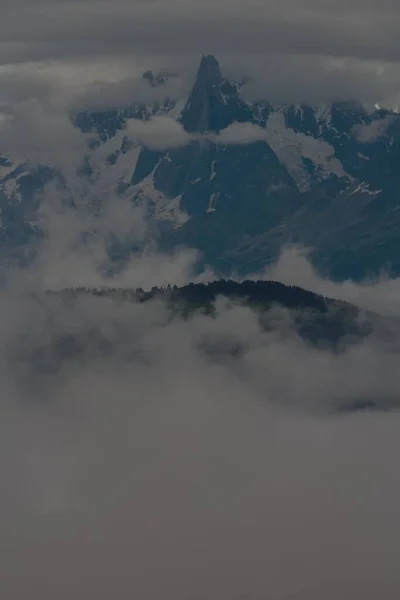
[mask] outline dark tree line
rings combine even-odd
[[[142,302],[157,298],[181,301],[206,306],[214,302],[220,295],[235,300],[244,300],[248,303],[269,306],[273,304],[278,304],[290,308],[309,308],[323,312],[327,311],[327,299],[322,296],[296,286],[288,286],[278,282],[261,280],[257,281],[249,280],[238,282],[231,280],[220,280],[207,283],[191,283],[182,287],[173,286],[155,287],[148,291],[142,289],[120,288],[72,288],[62,293],[80,294],[84,293],[96,296],[108,296],[136,300]]]
[[[219,296],[224,296],[231,299],[245,300],[250,303],[265,305],[280,304],[289,308],[312,308],[323,311],[326,310],[326,303],[324,298],[304,289],[293,286],[289,286],[273,281],[255,281],[249,280],[242,282],[237,282],[230,280],[220,280],[205,284],[193,284],[174,290],[178,297],[189,301],[209,303],[214,301]]]
[[[153,300],[164,300],[171,313],[171,319],[175,316],[187,317],[199,310],[211,316],[215,314],[215,302],[218,297],[224,297],[255,309],[266,315],[268,321],[268,310],[277,305],[290,310],[297,332],[304,338],[313,342],[335,344],[344,338],[368,334],[371,331],[369,321],[361,323],[359,310],[354,306],[337,300],[333,300],[296,286],[288,286],[275,281],[249,280],[238,282],[231,280],[218,280],[207,283],[191,283],[182,287],[175,286],[155,287],[149,290],[126,288],[70,288],[56,293],[65,298],[75,298],[81,295],[110,298],[118,302],[130,301],[143,303]]]

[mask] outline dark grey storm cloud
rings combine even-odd
[[[193,73],[200,53],[215,53],[220,57],[225,67],[236,75],[247,73],[260,80],[263,92],[281,98],[296,94],[313,97],[339,95],[358,95],[369,101],[395,96],[398,92],[400,52],[398,42],[399,4],[390,0],[362,2],[358,0],[315,1],[311,0],[240,0],[154,0],[138,1],[116,0],[112,3],[101,0],[41,0],[33,4],[25,0],[19,0],[4,5],[0,27],[0,64],[55,61],[113,61],[117,71],[121,60],[139,61],[143,66],[166,66],[180,69],[187,74]],[[93,70],[89,65],[87,71],[88,82],[93,81]],[[125,82],[130,73],[124,71],[119,79]]]
[[[124,107],[132,103],[132,100],[137,103],[151,104],[156,102],[161,103],[167,98],[176,99],[187,97],[190,91],[187,79],[173,74],[167,78],[163,86],[151,86],[148,81],[141,76],[134,78],[127,78],[112,82],[103,82],[99,81],[88,85],[81,95],[74,99],[74,105],[78,107],[83,107],[92,110],[98,110]]]
[[[331,415],[332,405],[349,397],[398,399],[398,353],[376,334],[341,353],[309,347],[293,333],[287,313],[271,313],[286,329],[263,332],[253,311],[221,301],[215,320],[199,315],[189,323],[167,320],[164,305],[114,305],[111,301],[86,298],[71,307],[49,299],[41,304],[17,292],[78,285],[154,286],[191,280],[197,255],[189,249],[169,256],[147,248],[112,283],[101,276],[110,237],[140,244],[147,232],[143,214],[124,199],[109,201],[95,223],[85,210],[65,211],[57,190],[48,187],[38,218],[46,233],[39,258],[27,274],[16,273],[13,286],[0,294],[0,477],[0,597],[9,600],[74,600],[134,598],[141,600],[338,600],[396,600],[399,596],[400,484],[398,471],[400,413]],[[320,98],[329,81],[329,96],[339,88],[369,98],[397,93],[399,2],[323,1],[182,1],[4,0],[0,25],[0,89],[7,116],[1,137],[15,154],[55,161],[73,172],[84,142],[68,121],[65,110],[78,96],[102,107],[100,95],[115,103],[144,93],[138,83],[141,71],[149,66],[178,68],[190,81],[200,53],[216,52],[228,74],[254,74],[253,93],[292,98],[303,91]],[[291,249],[266,276],[316,289],[398,317],[400,281],[337,284],[318,278],[303,254]],[[102,336],[111,352],[104,357],[90,343],[82,360],[65,362],[46,372],[38,370],[51,340],[59,334],[92,336],[94,330]],[[236,361],[209,361],[200,350],[205,342],[238,341],[246,350]],[[157,142],[163,128],[179,142],[183,133],[166,119],[149,123],[139,132]],[[232,140],[252,138],[256,131],[237,127],[223,133]],[[92,237],[86,244],[78,243],[89,229]]]
[[[94,49],[98,52],[112,53],[125,52],[169,53],[235,50],[259,52],[312,53],[396,61],[399,57],[397,38],[400,11],[398,3],[388,0],[383,2],[337,1],[284,0],[280,2],[252,0],[248,1],[220,0],[216,2],[193,0],[183,2],[171,0],[135,1],[117,0],[111,4],[100,0],[60,1],[42,0],[34,5],[23,1],[17,2],[4,9],[0,32],[3,43],[21,44],[33,48],[49,44],[49,52],[53,45],[71,56]]]

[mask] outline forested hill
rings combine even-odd
[[[102,288],[93,289],[79,288],[65,290],[60,293],[75,297],[86,295],[111,298],[120,301],[134,301],[144,303],[153,300],[164,300],[174,314],[187,317],[199,310],[211,315],[215,313],[215,302],[220,296],[258,310],[264,317],[268,315],[271,308],[279,306],[289,310],[292,315],[293,322],[302,337],[314,342],[336,343],[348,337],[366,335],[371,331],[370,317],[362,314],[358,308],[342,301],[330,299],[299,287],[289,286],[273,281],[248,281],[238,282],[230,280],[218,280],[206,284],[200,283],[192,283],[183,287],[171,286],[164,288],[155,287],[148,291],[140,289]]]
[[[249,280],[240,282],[222,279],[208,283],[191,283],[182,287],[175,286],[155,287],[148,291],[141,289],[103,287],[105,288],[71,288],[62,292],[70,294],[88,294],[118,298],[132,299],[141,302],[145,302],[156,298],[174,301],[182,301],[190,305],[206,307],[214,303],[219,296],[223,296],[232,300],[242,301],[249,305],[255,305],[267,308],[273,305],[279,305],[293,309],[311,309],[323,313],[334,308],[351,311],[358,311],[355,307],[339,300],[333,300],[296,286],[290,286],[274,281],[257,281]]]
[[[232,300],[243,301],[247,304],[268,308],[273,305],[277,304],[288,308],[311,309],[321,312],[326,312],[335,305],[348,309],[355,308],[348,304],[338,301],[329,299],[299,287],[286,285],[275,281],[253,280],[238,282],[231,280],[219,280],[208,283],[191,283],[182,287],[175,286],[155,287],[148,291],[142,289],[120,288],[112,288],[108,287],[100,288],[71,288],[62,292],[75,295],[84,294],[129,299],[144,302],[157,298],[173,301],[185,301],[188,305],[205,306],[213,304],[218,297],[222,296]]]

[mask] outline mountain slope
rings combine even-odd
[[[53,180],[73,200],[72,204],[97,207],[123,199],[145,207],[160,246],[168,249],[181,245],[197,248],[206,262],[224,277],[234,271],[244,274],[252,272],[274,260],[283,244],[294,242],[313,247],[315,264],[329,275],[339,278],[360,278],[390,264],[394,274],[400,274],[400,246],[397,241],[400,186],[400,117],[397,113],[377,108],[369,110],[353,102],[336,102],[329,106],[275,106],[267,100],[255,103],[245,98],[246,87],[225,79],[215,56],[207,55],[202,58],[193,88],[185,104],[177,103],[168,98],[148,105],[135,103],[119,109],[79,112],[71,116],[76,127],[89,138],[87,152],[71,191],[59,173],[45,166],[31,168],[24,164],[14,164],[4,149],[0,164],[1,254],[26,256],[26,247],[33,248],[40,233],[36,224],[36,212],[46,185]],[[157,151],[142,146],[129,129],[130,122],[147,122],[161,114],[177,121],[187,136],[187,145]],[[147,72],[142,76],[147,85],[162,89],[166,78]],[[137,247],[127,244],[124,251],[127,255]]]
[[[191,219],[218,212],[218,218],[228,219],[231,225],[238,220],[243,228],[253,230],[260,219],[275,223],[292,208],[300,198],[294,181],[266,141],[249,144],[226,145],[201,140],[192,142],[186,147],[159,153],[143,149],[131,181],[135,186],[151,174],[153,187],[170,200],[179,199],[179,209]],[[223,79],[217,60],[211,56],[204,56],[201,62],[194,87],[179,119],[186,132],[193,134],[218,133],[234,123],[254,121],[250,107],[240,98],[237,87]]]
[[[252,104],[242,98],[238,85],[224,80],[215,57],[205,56],[201,62],[195,85],[179,120],[187,132],[201,134],[212,130],[217,133],[235,123],[257,124],[265,130],[265,141],[233,146],[195,142],[184,148],[158,153],[143,148],[131,181],[139,197],[149,199],[162,195],[164,206],[171,206],[164,216],[172,222],[171,244],[182,243],[198,248],[205,255],[205,260],[224,274],[236,270],[244,274],[268,263],[276,257],[282,244],[294,241],[316,247],[315,257],[319,266],[338,277],[363,277],[368,270],[377,270],[388,263],[388,256],[393,250],[400,258],[399,250],[389,243],[390,249],[371,260],[377,240],[384,235],[391,219],[390,211],[396,210],[398,193],[400,189],[399,168],[400,121],[398,115],[375,109],[371,114],[355,103],[336,103],[325,107],[299,106],[273,106],[268,102]],[[388,118],[391,122],[387,131],[368,140],[362,139],[362,130]],[[345,268],[345,249],[351,246],[354,256]],[[383,228],[371,230],[376,222],[376,211]],[[392,255],[392,264],[396,267],[397,261]],[[143,193],[142,180],[147,191]]]
[[[272,320],[261,319],[266,329],[287,327],[290,321],[294,331],[304,339],[315,344],[325,343],[336,347],[340,344],[353,343],[372,333],[374,323],[380,322],[377,315],[367,313],[350,304],[337,300],[330,299],[299,287],[286,285],[273,281],[248,281],[238,282],[230,280],[218,280],[207,283],[190,284],[182,287],[154,288],[148,291],[139,290],[102,288],[93,290],[89,288],[68,289],[57,292],[49,292],[51,297],[77,299],[87,296],[112,300],[116,302],[131,302],[148,303],[155,300],[165,302],[172,317],[181,317],[190,318],[199,313],[215,317],[218,310],[217,300],[222,298],[259,311],[260,316],[270,316]],[[290,317],[286,324],[272,311],[277,308],[288,309]]]

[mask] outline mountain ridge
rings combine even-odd
[[[215,316],[218,309],[216,302],[222,298],[257,311],[261,315],[266,315],[275,308],[286,309],[291,316],[293,329],[305,340],[314,344],[328,343],[337,348],[358,341],[372,333],[374,324],[381,321],[379,316],[346,302],[321,295],[297,286],[293,286],[270,280],[250,280],[238,281],[221,279],[205,283],[190,283],[184,286],[170,285],[163,287],[154,287],[146,291],[141,288],[113,288],[108,286],[93,288],[88,287],[66,288],[62,290],[45,292],[52,297],[78,300],[80,297],[91,296],[121,302],[132,302],[146,304],[155,300],[164,302],[166,307],[170,310],[173,317],[178,316],[188,318],[198,313],[204,315]],[[279,327],[278,322],[272,320],[273,326]]]
[[[182,245],[196,248],[217,273],[225,277],[233,272],[244,274],[274,262],[283,244],[294,243],[314,247],[314,264],[326,274],[340,279],[364,277],[369,271],[378,272],[390,264],[393,274],[400,274],[400,248],[396,235],[400,220],[397,215],[400,184],[400,119],[398,114],[377,107],[370,112],[356,102],[336,102],[329,106],[314,107],[305,105],[275,106],[268,101],[250,103],[241,92],[246,88],[224,78],[217,60],[213,55],[203,55],[194,85],[185,104],[181,106],[166,96],[163,102],[147,105],[134,103],[126,108],[79,113],[73,117],[75,126],[90,137],[88,152],[79,174],[82,189],[80,203],[88,193],[97,201],[103,197],[111,201],[121,196],[133,204],[146,205],[149,219],[159,230],[158,241],[164,249]],[[22,165],[14,165],[4,153],[0,167],[0,204],[2,224],[0,242],[3,252],[23,253],[30,240],[35,240],[34,214],[44,188],[54,175],[48,167],[39,167],[33,171]],[[177,121],[187,134],[196,136],[183,146],[157,151],[139,145],[128,136],[127,124],[131,119],[147,122],[159,114]],[[220,142],[218,134],[238,124],[260,127],[257,139],[226,143]],[[143,78],[149,86],[162,88],[169,77],[145,72]],[[203,141],[200,137],[211,132],[214,137]]]

